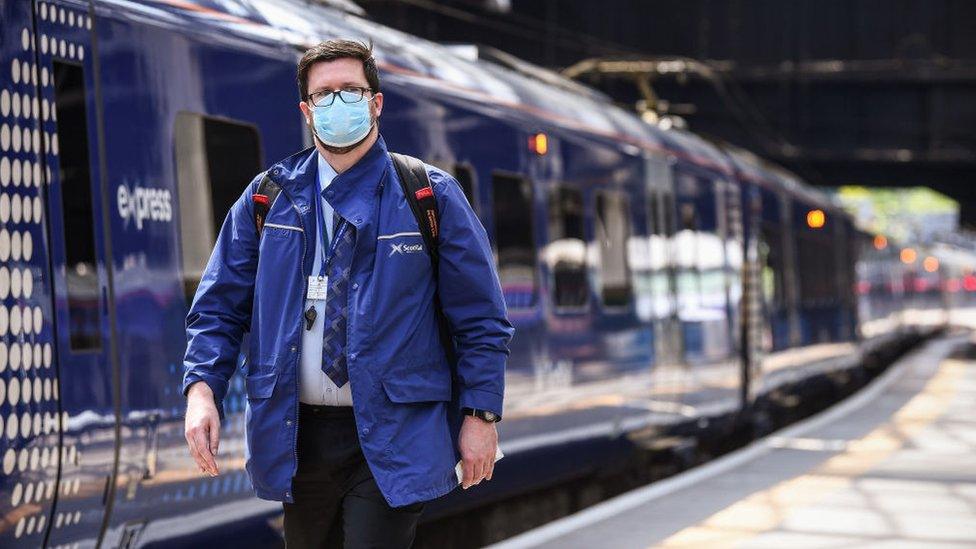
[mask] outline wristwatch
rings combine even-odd
[[[487,410],[477,409],[469,407],[463,407],[461,410],[463,414],[475,416],[488,422],[497,422],[501,420],[501,416],[491,411]]]

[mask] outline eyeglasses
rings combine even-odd
[[[357,103],[363,100],[366,92],[372,92],[372,88],[350,86],[337,90],[321,90],[308,95],[307,97],[315,107],[330,106],[334,101],[336,95],[345,103],[350,104]]]

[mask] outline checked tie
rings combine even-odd
[[[348,380],[348,376],[345,349],[346,341],[347,307],[347,292],[355,237],[353,225],[343,220],[339,222],[339,215],[335,214],[337,221],[333,234],[339,236],[339,241],[335,245],[334,254],[328,268],[328,285],[324,313],[325,319],[323,339],[322,368],[323,372],[330,377],[337,387],[342,387]],[[345,229],[340,232],[338,228],[345,223]]]

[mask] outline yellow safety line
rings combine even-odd
[[[945,413],[958,389],[958,382],[969,363],[948,358],[941,363],[938,371],[919,394],[914,397],[887,422],[860,439],[847,444],[844,451],[834,456],[808,474],[784,481],[770,488],[753,494],[712,515],[701,523],[684,529],[661,542],[658,547],[722,548],[735,546],[777,527],[797,508],[817,503],[836,491],[851,486],[855,480],[905,445],[915,435]]]

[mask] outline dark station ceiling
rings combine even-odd
[[[576,78],[607,92],[621,104],[633,108],[640,101],[662,114],[681,116],[693,130],[738,144],[789,167],[817,185],[927,186],[959,200],[963,225],[976,228],[976,2],[965,0],[607,0],[359,0],[372,19],[439,42],[485,44],[554,70],[570,69]],[[600,66],[632,61],[638,70],[605,71]],[[689,61],[662,65],[660,61]]]

